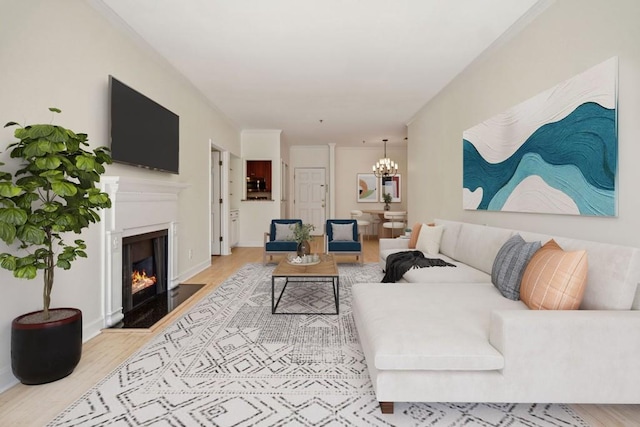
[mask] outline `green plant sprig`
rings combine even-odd
[[[315,226],[312,224],[306,224],[296,223],[293,233],[294,233],[294,240],[298,243],[305,241],[311,241],[313,238],[311,231],[315,230]]]

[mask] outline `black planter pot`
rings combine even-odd
[[[28,313],[13,320],[11,335],[11,357],[13,374],[24,384],[31,385],[48,383],[65,377],[72,373],[80,360],[82,347],[82,312],[74,308],[57,308],[51,310],[52,320],[44,322],[25,322],[25,318],[33,317],[36,312]],[[59,319],[55,319],[56,314]]]

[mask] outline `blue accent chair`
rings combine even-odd
[[[267,265],[267,255],[269,255],[269,259],[272,260],[274,254],[284,254],[298,251],[297,250],[297,243],[291,236],[291,240],[283,240],[278,238],[276,231],[276,224],[284,224],[289,225],[298,223],[302,225],[302,219],[273,219],[271,222],[269,232],[264,232],[264,243],[263,264]]]
[[[361,264],[363,264],[364,260],[362,249],[363,249],[363,243],[362,234],[359,233],[357,220],[353,219],[330,219],[326,221],[325,230],[325,251],[327,254],[331,253],[339,255],[355,255]],[[352,229],[351,236],[340,236],[334,234],[333,224],[342,225],[352,225]],[[344,240],[345,237],[351,237],[351,240]]]

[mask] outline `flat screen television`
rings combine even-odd
[[[111,76],[109,76],[110,98],[110,120],[111,154],[114,161],[131,165],[178,174],[179,170],[179,116]]]

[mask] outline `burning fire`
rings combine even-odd
[[[155,284],[157,280],[155,276],[147,276],[145,269],[141,272],[137,271],[133,271],[131,278],[132,278],[132,294],[140,291]]]

